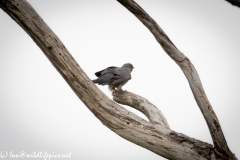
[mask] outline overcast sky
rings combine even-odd
[[[63,154],[71,153],[71,159],[94,160],[98,159],[105,160],[131,160],[135,159],[142,160],[148,159],[153,160],[165,159],[145,149],[123,139],[111,131],[98,120],[77,97],[38,47],[26,33],[4,12],[0,10],[0,44],[1,49],[0,68],[1,77],[0,82],[0,125],[1,129],[0,136],[0,152],[12,151],[17,154],[21,151],[25,151],[30,154],[35,151],[41,151],[50,153]],[[133,92],[146,98],[158,107],[165,116],[172,130],[185,134],[189,136],[212,144],[211,137],[204,119],[195,101],[185,76],[177,65],[171,60],[144,25],[119,3],[114,0],[73,0],[69,1],[59,0],[27,0],[61,40],[82,68],[91,79],[95,78],[94,73],[109,66],[121,66],[125,63],[132,63],[135,68],[132,74],[132,79],[122,89]],[[240,45],[240,9],[231,5],[223,0],[141,0],[135,1],[159,24],[173,42],[192,62],[196,68],[202,81],[206,93],[217,115],[220,122],[230,149],[240,158],[240,124],[240,108],[240,86],[239,57]],[[106,86],[99,86],[101,90],[111,98],[112,97]],[[146,119],[140,112],[130,109],[135,113]]]

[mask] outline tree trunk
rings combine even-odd
[[[189,160],[224,159],[236,159],[229,149],[225,140],[219,123],[210,104],[207,99],[196,71],[189,59],[180,52],[161,29],[137,4],[132,1],[119,1],[133,13],[151,30],[158,42],[162,45],[164,49],[175,61],[183,70],[188,79],[196,100],[206,120],[213,138],[214,146],[189,137],[171,130],[165,118],[157,107],[156,107],[145,99],[135,94],[126,91],[122,92],[115,92],[114,96],[114,100],[120,103],[129,105],[139,110],[148,117],[149,122],[143,119],[112,101],[97,88],[87,76],[77,63],[57,36],[51,30],[31,6],[24,0],[0,0],[0,7],[28,33],[29,35],[41,49],[76,94],[100,121],[115,133],[122,137],[155,153],[168,159]]]

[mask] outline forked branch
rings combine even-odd
[[[195,68],[189,59],[180,51],[177,48],[171,41],[166,34],[154,20],[135,2],[132,0],[117,0],[125,7],[139,19],[150,31],[165,51],[179,66],[181,68],[187,79],[191,88],[196,101],[204,117],[210,131],[216,152],[217,156],[227,159],[236,159],[234,154],[230,150],[225,139],[224,135],[217,117],[205,93],[203,88],[199,77],[197,72]]]
[[[24,29],[40,48],[76,94],[96,117],[105,125],[114,132],[120,136],[130,141],[151,151],[168,159],[189,160],[199,160],[214,159],[216,153],[211,145],[170,130],[168,125],[164,117],[158,109],[149,102],[139,97],[135,99],[136,101],[140,100],[139,105],[133,104],[135,101],[129,101],[128,97],[133,100],[135,95],[130,93],[126,95],[126,101],[124,100],[124,95],[115,95],[115,100],[124,102],[134,106],[145,113],[149,117],[150,123],[140,117],[122,107],[111,100],[98,89],[87,76],[68,51],[57,36],[53,32],[26,0],[0,0],[0,7],[17,23]],[[144,23],[149,23],[150,27],[153,27],[154,31],[160,35],[155,37],[165,46],[164,48],[179,65],[183,68],[185,68],[185,74],[192,77],[197,82],[199,82],[198,77],[193,67],[188,59],[184,55],[179,53],[177,49],[167,37],[163,31],[159,32],[160,28],[153,22],[146,19]],[[132,8],[137,11],[144,19],[147,14],[132,1],[122,1],[122,3],[131,8],[131,4],[137,8]],[[203,91],[200,87],[199,91],[196,93],[197,97],[200,91],[200,95],[202,99],[206,99]],[[190,87],[196,87],[194,82]],[[207,109],[212,111],[211,106],[210,105]],[[213,129],[220,129],[212,125]],[[221,151],[220,149],[217,148],[216,151]],[[197,86],[202,87],[199,83]],[[219,122],[215,119],[216,124]],[[202,103],[201,99],[198,103]],[[146,105],[150,105],[148,109]],[[216,137],[216,141],[220,138]],[[153,114],[152,111],[157,113]],[[152,18],[148,17],[149,20]]]
[[[166,119],[159,109],[154,105],[146,99],[140,96],[130,92],[126,91],[122,92],[114,92],[113,95],[113,100],[121,104],[127,105],[136,109],[143,113],[148,119],[149,119],[150,123],[158,125],[156,124],[158,124],[163,126],[167,128],[169,128],[169,126]]]

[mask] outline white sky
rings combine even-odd
[[[0,9],[0,42],[1,46],[0,71],[1,75],[0,84],[0,125],[1,129],[0,136],[0,152],[11,151],[17,154],[21,151],[31,152],[38,151],[61,154],[71,153],[73,160],[79,159],[88,160],[118,160],[122,159],[129,160],[135,159],[142,160],[149,159],[154,160],[164,159],[149,151],[123,139],[104,126],[84,105],[77,97],[57,71],[28,35],[6,14]],[[206,123],[194,99],[187,81],[184,75],[177,65],[168,57],[145,26],[118,2],[114,0],[73,0],[69,1],[59,0],[28,0],[48,25],[62,41],[79,64],[91,79],[95,78],[94,73],[109,66],[121,66],[125,63],[132,63],[135,68],[132,74],[132,79],[122,88],[135,93],[146,98],[158,107],[166,117],[172,130],[183,133],[191,137],[210,143],[212,142]],[[239,147],[240,119],[239,112],[240,100],[239,96],[240,86],[239,59],[240,43],[240,9],[231,5],[223,0],[147,0],[136,0],[138,4],[148,12],[163,29],[174,43],[192,62],[198,71],[207,95],[219,119],[230,149],[239,157],[240,153]],[[99,88],[110,97],[112,97],[106,86]],[[136,113],[145,118],[140,112],[130,109]]]

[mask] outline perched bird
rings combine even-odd
[[[120,67],[116,67],[112,66],[97,72],[95,74],[98,78],[94,80],[92,80],[93,82],[98,84],[101,85],[108,85],[109,90],[112,91],[122,91],[122,86],[126,84],[131,78],[131,73],[133,69],[134,68],[132,64],[128,63],[127,63]]]

